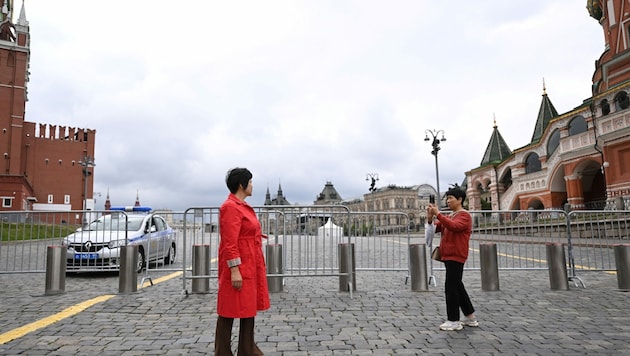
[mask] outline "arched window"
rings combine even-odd
[[[511,171],[509,168],[504,174],[500,181],[502,185],[503,185],[505,189],[509,188],[512,184],[512,180]]]
[[[630,108],[630,99],[625,91],[620,91],[615,97],[615,107],[617,111],[623,110],[628,108],[629,106]]]
[[[605,99],[601,101],[600,106],[602,111],[602,115],[608,115],[610,112],[610,105],[607,99]]]
[[[587,128],[587,125],[585,119],[580,115],[581,116],[577,116],[570,121],[568,127],[569,125],[569,136],[575,135],[584,132],[586,132]]]
[[[530,153],[527,157],[526,160],[525,173],[527,174],[540,171],[542,169],[541,167],[541,163],[538,154],[534,153]]]
[[[550,157],[555,151],[558,148],[560,139],[560,133],[558,129],[557,129],[552,132],[552,133],[547,143],[547,157]]]

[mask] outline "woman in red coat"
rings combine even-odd
[[[218,317],[215,334],[215,356],[232,355],[231,346],[231,335],[234,318],[240,318],[240,327],[238,349],[238,356],[264,355],[254,342],[254,318],[259,310],[269,309],[270,304],[266,274],[266,268],[262,250],[262,236],[261,226],[252,207],[245,202],[245,198],[252,195],[252,173],[245,168],[234,168],[227,173],[226,183],[230,193],[220,209],[219,218],[220,239],[218,261],[218,286],[217,309]]]

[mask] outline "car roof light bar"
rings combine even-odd
[[[122,206],[120,207],[111,207],[110,210],[113,211],[136,212],[149,212],[153,210],[150,207],[146,206]]]

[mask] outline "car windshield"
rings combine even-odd
[[[113,214],[111,215],[106,215],[90,223],[86,230],[99,231],[125,231],[125,220],[127,223],[127,231],[135,231],[139,230],[144,219],[144,216],[140,216],[128,215],[126,221],[124,215]]]

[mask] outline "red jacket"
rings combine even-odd
[[[245,318],[254,317],[258,310],[264,310],[269,309],[270,303],[266,273],[266,267],[262,251],[262,233],[260,223],[252,207],[239,199],[234,194],[230,194],[219,210],[219,219],[220,236],[218,262],[218,280],[217,313],[221,316],[228,318]],[[231,273],[228,263],[238,265],[243,280],[242,287],[239,291],[232,286]]]
[[[452,213],[447,216],[440,213],[437,217],[438,220],[435,223],[436,232],[441,232],[440,247],[441,260],[444,261],[450,260],[465,263],[467,259],[469,251],[469,242],[472,230],[472,217],[465,209]]]

